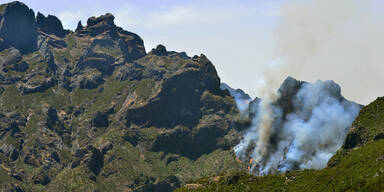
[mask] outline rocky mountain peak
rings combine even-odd
[[[0,36],[3,40],[1,47],[12,46],[18,49],[22,52],[30,52],[36,49],[37,39],[37,29],[35,21],[35,15],[33,10],[28,8],[23,2],[15,1],[10,3],[1,5],[0,8]]]
[[[115,26],[114,22],[114,18],[115,18],[112,14],[108,13],[104,14],[106,15],[102,15],[98,17],[93,16],[93,17],[88,18],[87,22],[87,26],[89,27],[94,26],[99,24],[104,25],[106,25]]]
[[[28,13],[29,9],[28,6],[23,3],[19,1],[11,1],[13,2],[8,2],[10,3],[0,5],[0,13],[4,14],[6,12],[11,10],[9,9],[14,10],[20,10],[27,11]]]
[[[284,115],[293,111],[294,109],[293,102],[296,95],[303,86],[303,85],[309,83],[307,82],[298,80],[292,77],[287,77],[282,84],[279,89],[278,92],[280,96],[276,103],[279,106],[283,109]],[[345,99],[341,94],[341,90],[340,86],[333,81],[331,80],[326,80],[328,81],[324,81],[323,86],[319,87],[317,91],[320,93],[326,94],[325,93],[334,98],[340,101],[345,100]]]
[[[177,171],[181,162],[188,161],[188,166],[200,161],[221,166],[230,162],[240,167],[235,161],[230,150],[238,138],[238,133],[234,127],[242,129],[248,124],[236,119],[232,120],[231,116],[238,116],[234,99],[220,89],[220,79],[214,66],[205,55],[190,57],[184,52],[167,51],[165,45],[160,45],[147,54],[140,36],[115,25],[113,15],[108,13],[104,15],[89,18],[85,27],[79,22],[76,31],[65,30],[57,17],[40,13],[35,17],[34,12],[21,2],[13,2],[0,7],[0,177],[6,176],[8,183],[27,183],[19,189],[26,191],[38,185],[49,191],[86,191],[95,184],[110,182],[118,177],[118,183],[112,189],[100,188],[101,191],[170,191],[186,180],[200,177],[201,173],[186,167],[181,171]],[[87,184],[72,186],[79,178],[67,175],[80,173]],[[142,173],[131,172],[135,166],[147,167],[148,172]],[[208,173],[217,173],[218,169],[210,166]],[[23,164],[31,168],[31,172],[24,171]],[[155,170],[167,170],[166,175]],[[218,163],[204,158],[216,159]],[[117,164],[124,165],[115,170]],[[4,188],[1,178],[0,188]],[[160,166],[155,165],[151,162],[158,162]]]
[[[149,54],[153,54],[159,56],[167,56],[168,54],[168,53],[165,46],[160,44],[157,46],[158,47],[152,49]]]
[[[81,34],[88,34],[92,36],[96,36],[102,34],[106,32],[112,36],[117,36],[116,33],[118,32],[125,31],[121,28],[116,26],[114,22],[114,18],[115,18],[112,14],[108,13],[105,14],[98,17],[93,16],[93,17],[88,18],[87,23],[87,27],[86,25],[83,29],[79,24],[77,30],[75,31]]]
[[[37,26],[41,31],[46,33],[49,34],[53,34],[59,37],[61,37],[65,36],[67,32],[63,29],[63,26],[61,22],[57,17],[52,15],[48,15],[46,18],[42,13],[38,12],[36,19]]]
[[[75,32],[81,31],[83,28],[83,26],[80,20],[77,25],[77,29],[76,27]]]

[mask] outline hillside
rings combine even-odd
[[[115,25],[113,15],[109,13],[99,16],[90,17],[84,25],[80,22],[74,31],[64,29],[60,20],[55,16],[36,13],[23,3],[16,1],[0,5],[0,190],[9,192],[58,191],[157,191],[161,192],[180,191],[384,191],[384,118],[384,96],[361,109],[357,104],[344,98],[341,94],[341,87],[332,81],[304,82],[288,76],[278,91],[278,99],[270,103],[270,109],[274,109],[270,126],[274,132],[266,132],[263,153],[257,153],[254,134],[259,115],[263,115],[263,99],[253,98],[240,89],[234,89],[221,81],[213,64],[205,55],[188,56],[185,52],[170,51],[163,45],[159,45],[148,52],[144,46],[144,41],[139,35]],[[296,143],[297,122],[306,123],[315,118],[316,125],[339,124],[325,129],[307,130],[315,126],[305,124],[305,134],[298,133],[305,142]],[[319,170],[308,169],[300,165],[316,159],[316,154],[326,152],[328,159],[321,162]],[[299,144],[309,150],[303,151],[300,159],[297,154],[286,156]],[[273,157],[277,163],[267,169],[263,169]],[[245,138],[246,143],[239,154],[236,148]],[[338,113],[330,113],[335,106],[340,107]],[[344,108],[354,108],[352,116]],[[322,112],[320,117],[313,109]]]
[[[175,191],[185,191],[384,191],[384,149],[384,142],[383,138],[384,126],[384,98],[381,97],[363,108],[354,122],[348,134],[343,146],[331,159],[328,163],[328,167],[322,170],[308,170],[296,171],[278,174],[274,174],[262,177],[251,175],[245,172],[229,172],[220,176],[203,178],[193,183],[186,185],[182,188]]]
[[[165,46],[161,45],[147,53],[144,47],[143,40],[136,34],[129,32],[114,24],[114,16],[110,14],[89,18],[85,26],[80,23],[75,31],[65,30],[57,16],[36,14],[24,4],[18,1],[0,5],[0,190],[9,191],[170,191],[189,181],[231,170],[245,170],[246,166],[237,162],[231,149],[240,139],[240,131],[248,127],[250,120],[240,116],[233,98],[228,91],[220,90],[220,80],[213,64],[203,55],[190,57],[184,52],[179,53],[166,50]]]

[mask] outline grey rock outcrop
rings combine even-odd
[[[8,46],[12,46],[18,49],[22,52],[25,53],[33,51],[36,49],[37,41],[37,30],[34,11],[30,9],[24,4],[15,0],[14,2],[7,4],[1,5],[0,10],[0,37],[4,40],[4,44]]]
[[[63,29],[62,23],[61,22],[57,17],[52,15],[48,15],[46,18],[42,13],[38,12],[36,18],[37,27],[42,31],[48,34],[53,34],[59,37],[64,37],[67,33],[67,31]]]

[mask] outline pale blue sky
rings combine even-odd
[[[141,36],[144,40],[147,52],[158,44],[164,44],[168,50],[185,51],[191,56],[197,54],[204,53],[215,65],[222,80],[235,87],[240,87],[254,95],[254,85],[257,80],[256,75],[263,70],[256,70],[262,67],[271,56],[272,48],[273,28],[279,15],[279,8],[281,0],[230,0],[226,1],[220,0],[164,0],[160,1],[128,0],[101,1],[97,0],[67,0],[63,1],[41,0],[25,0],[24,3],[33,8],[35,12],[39,11],[46,15],[51,14],[58,16],[62,21],[65,28],[74,29],[80,19],[84,25],[88,16],[99,15],[109,12],[115,15],[116,24]]]
[[[191,56],[203,53],[213,62],[222,80],[235,88],[242,88],[253,96],[260,95],[260,87],[267,73],[271,73],[278,83],[288,75],[305,80],[312,81],[319,79],[332,79],[341,84],[343,92],[346,97],[362,103],[367,103],[377,97],[384,95],[384,89],[379,82],[384,82],[384,76],[379,73],[384,60],[379,50],[383,50],[384,18],[382,11],[384,7],[384,0],[163,0],[159,1],[151,0],[63,0],[59,1],[47,0],[24,0],[23,2],[35,11],[58,16],[61,20],[65,28],[73,30],[80,19],[85,26],[87,18],[100,15],[109,12],[115,15],[115,23],[127,30],[136,33],[144,39],[147,52],[158,44],[164,44],[168,50],[185,51]],[[276,67],[280,63],[287,63],[285,67]],[[315,47],[309,47],[313,42],[317,43]],[[271,66],[280,70],[270,70]],[[317,52],[312,54],[309,50],[313,50]],[[355,8],[362,13],[354,12]]]

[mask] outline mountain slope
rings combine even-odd
[[[230,170],[244,170],[245,166],[237,163],[231,149],[238,141],[240,137],[239,131],[249,126],[249,119],[240,116],[233,98],[227,92],[220,90],[220,81],[214,66],[204,55],[189,57],[185,53],[169,52],[161,44],[147,54],[142,39],[137,35],[114,25],[114,16],[110,14],[89,18],[85,27],[80,22],[75,32],[63,29],[61,22],[55,16],[39,14],[35,17],[34,12],[21,2],[16,2],[0,5],[0,179],[0,188],[11,191],[169,191],[188,181]]]
[[[213,182],[212,177],[207,177],[199,180],[195,183],[186,185],[176,191],[384,191],[384,149],[384,141],[381,136],[383,131],[384,123],[384,99],[382,96],[370,104],[362,108],[358,116],[351,127],[353,127],[349,132],[343,146],[332,158],[328,163],[328,167],[322,170],[310,170],[296,171],[285,173],[269,175],[263,177],[253,176],[244,172],[231,172],[217,176]]]

